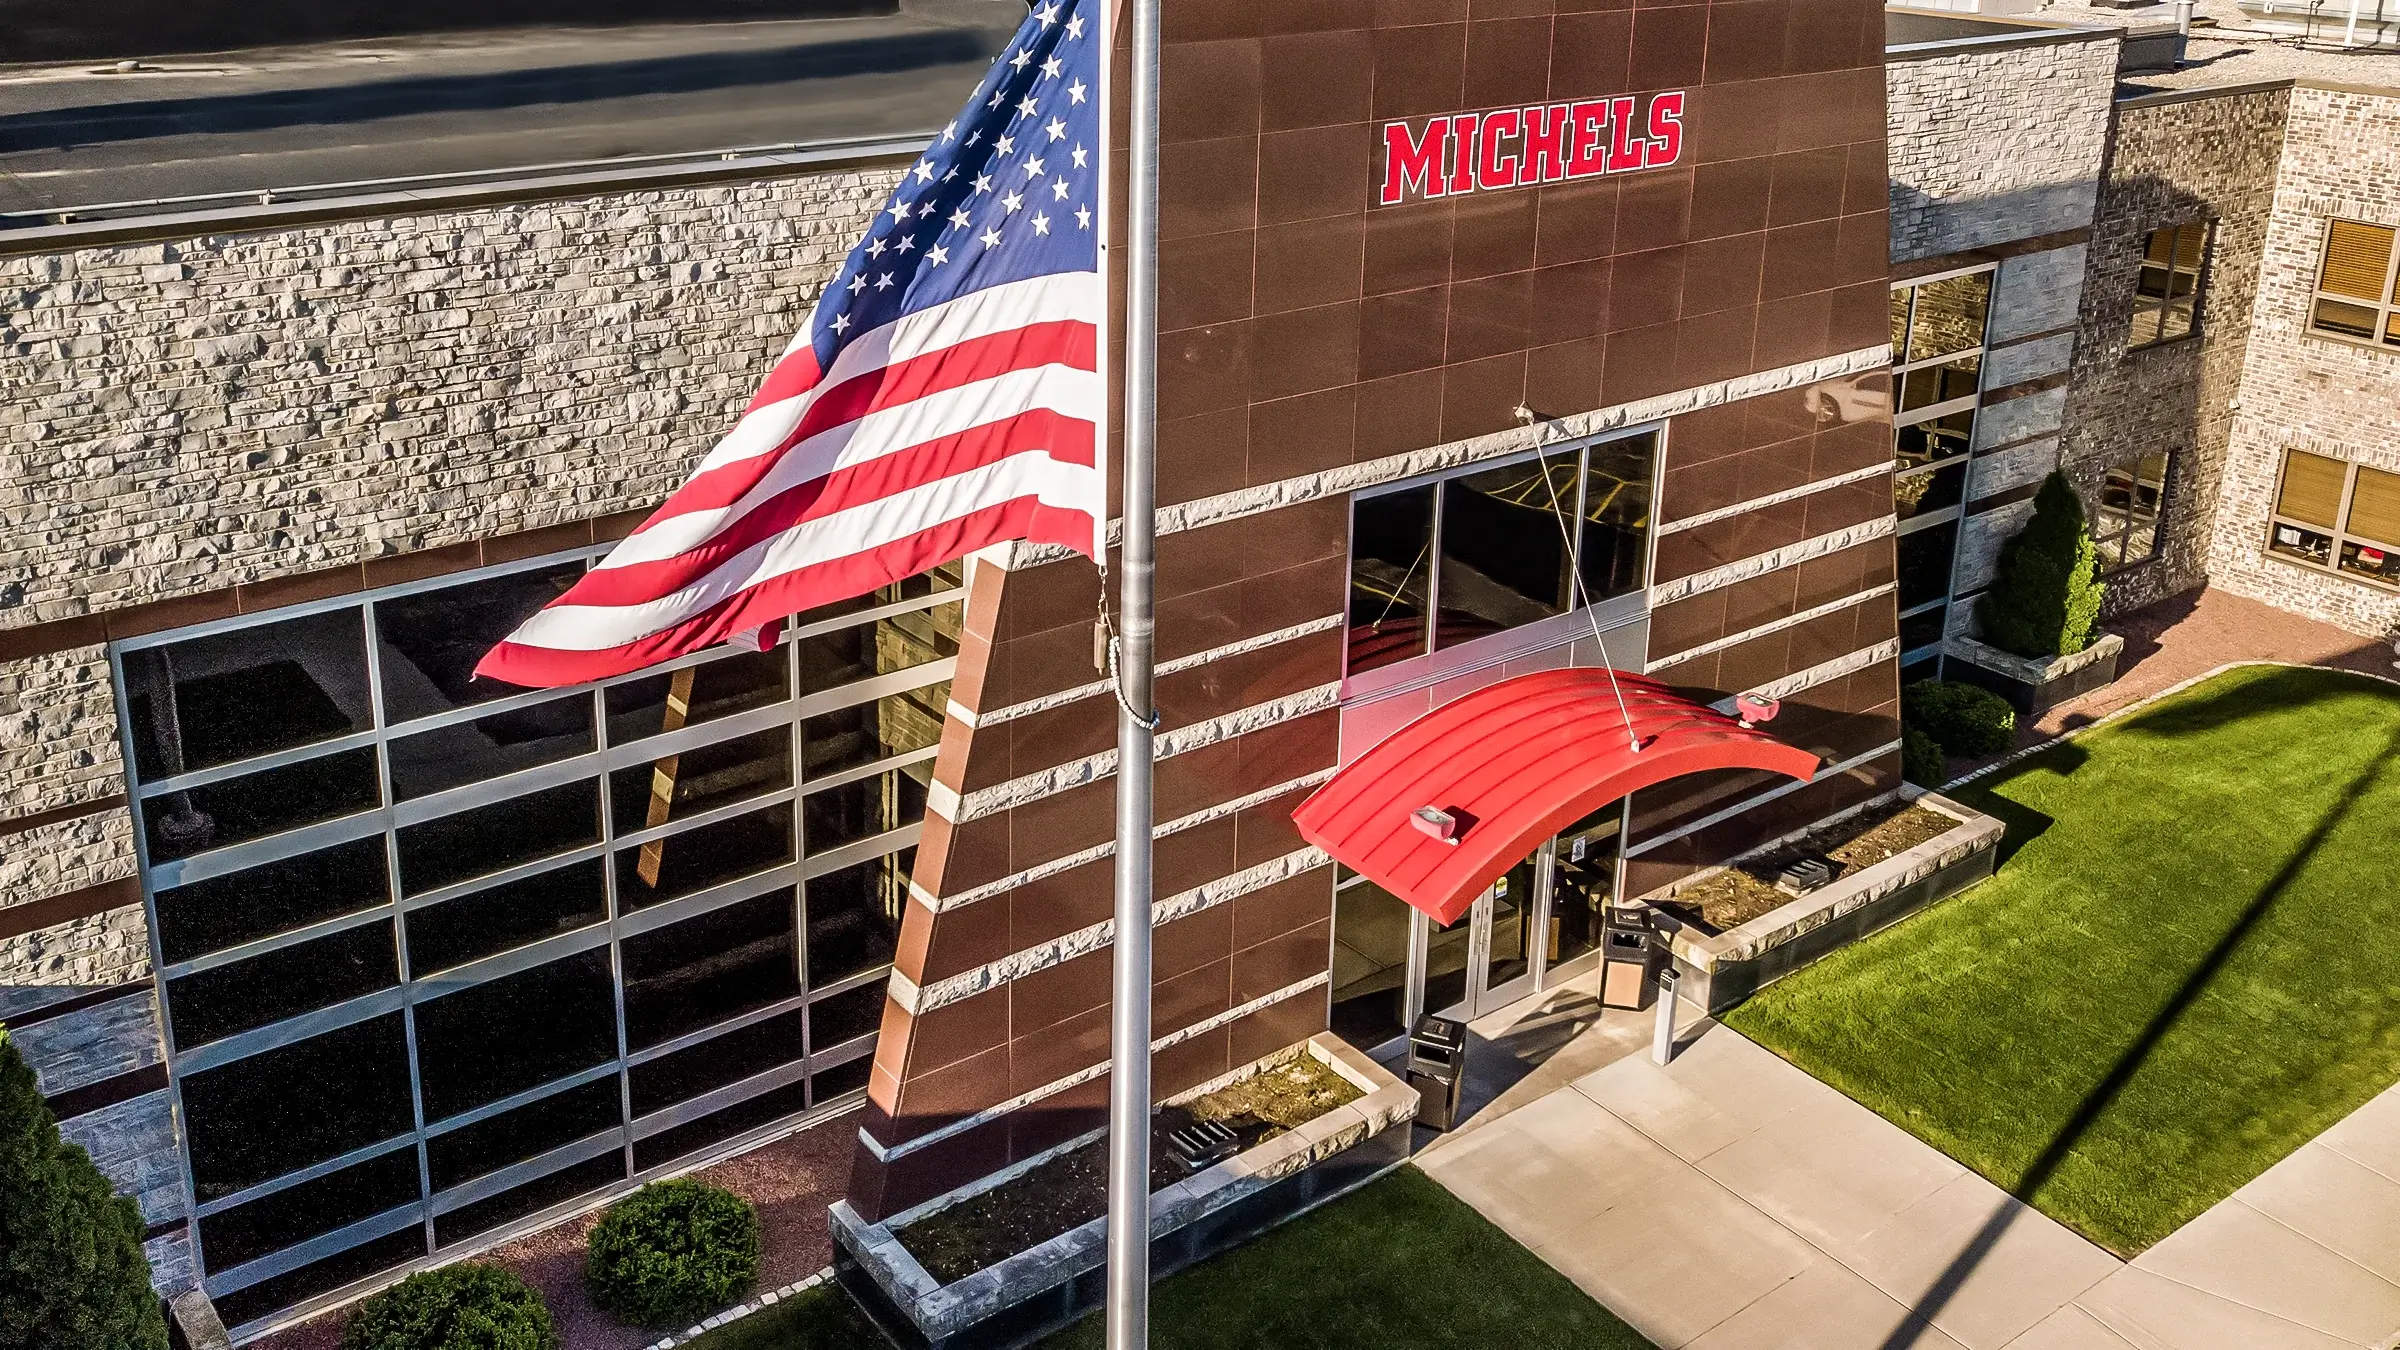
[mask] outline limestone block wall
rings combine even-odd
[[[2118,613],[2205,583],[2208,551],[2252,319],[2291,91],[2277,85],[2147,96],[2121,102],[2083,283],[2076,354],[2062,461],[2089,502],[2108,468],[2154,452],[2172,454],[2158,556],[2109,577],[2108,613]],[[2202,220],[2217,222],[2204,272],[2199,333],[2191,338],[2129,350],[2130,320],[2142,253],[2151,230]]]
[[[2266,222],[2247,345],[2206,554],[2211,583],[2375,637],[2400,624],[2400,594],[2265,554],[2266,525],[2282,451],[2296,448],[2400,472],[2400,353],[2310,334],[2307,327],[2326,220],[2336,217],[2400,225],[2400,93],[2299,85],[2291,90],[2270,219]]]
[[[32,925],[65,897],[131,877],[134,866],[104,639],[474,563],[482,543],[647,509],[730,422],[899,171],[873,164],[724,184],[650,188],[283,227],[230,218],[189,237],[0,257],[0,264],[0,596],[0,986],[113,984],[144,976],[148,963],[138,904]]]
[[[2091,220],[2120,39],[2116,31],[2030,29],[2025,35],[1896,48],[1888,57],[1885,74],[1889,137],[1893,261],[1899,263],[2081,228]]]

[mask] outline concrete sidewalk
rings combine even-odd
[[[2383,1350],[2400,1324],[2400,1089],[2392,1090],[2127,1266],[1910,1135],[1733,1032],[1710,1027],[1665,1070],[1634,1054],[1423,1151],[1418,1164],[1666,1350],[2334,1350]]]

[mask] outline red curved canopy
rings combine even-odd
[[[1642,677],[1615,672],[1622,708],[1606,669],[1580,668],[1543,670],[1497,682],[1435,709],[1368,749],[1307,799],[1292,815],[1303,837],[1441,923],[1453,923],[1492,882],[1558,831],[1631,791],[1682,775],[1716,769],[1759,769],[1807,780],[1820,759]],[[1427,805],[1448,813],[1458,822],[1452,842],[1444,842],[1411,821]]]

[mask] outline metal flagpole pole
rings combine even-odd
[[[1123,521],[1119,576],[1121,619],[1117,666],[1119,735],[1112,1012],[1106,1325],[1106,1350],[1145,1350],[1148,1344],[1153,746],[1155,418],[1158,161],[1159,0],[1119,0],[1131,7],[1131,78],[1123,445]]]

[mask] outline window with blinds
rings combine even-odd
[[[2285,459],[2270,526],[2268,552],[2284,558],[2389,586],[2400,587],[2400,474],[2310,453],[2289,450]]]
[[[2400,345],[2400,323],[2395,320],[2393,292],[2395,257],[2395,228],[2339,219],[2328,221],[2310,327],[2318,333],[2356,340]]]
[[[2215,222],[2196,221],[2154,230],[2148,236],[2138,274],[2128,346],[2138,348],[2194,335],[2199,329],[2203,273]]]

